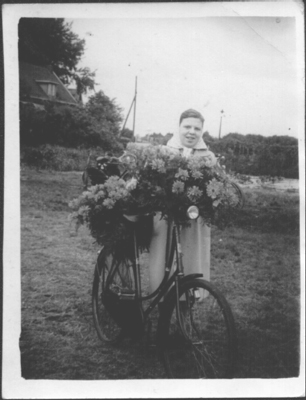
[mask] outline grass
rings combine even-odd
[[[149,346],[145,338],[138,342],[127,339],[117,346],[108,345],[99,341],[93,326],[91,311],[91,289],[95,259],[98,249],[85,227],[76,232],[68,220],[68,202],[82,191],[81,172],[62,172],[38,171],[25,168],[21,172],[21,200],[22,222],[21,241],[22,251],[22,331],[20,340],[22,376],[27,379],[145,379],[165,378],[164,369],[160,363],[154,346]],[[246,208],[225,229],[212,228],[212,263],[211,280],[223,291],[231,306],[235,316],[239,346],[239,366],[236,378],[279,378],[299,376],[299,324],[300,280],[298,221],[298,194],[289,192],[280,193],[265,189],[246,189]],[[275,211],[271,212],[271,207],[275,207]]]

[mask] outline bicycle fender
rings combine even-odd
[[[180,284],[182,284],[188,281],[189,280],[197,278],[202,278],[203,276],[203,274],[199,273],[193,273],[195,274],[191,274],[187,275],[180,279]],[[175,293],[175,286],[173,286],[167,294],[164,299],[164,305]]]
[[[184,282],[188,280],[196,278],[200,278],[204,276],[203,275],[202,273],[196,273],[192,274],[189,274],[183,277],[183,278],[179,281]]]

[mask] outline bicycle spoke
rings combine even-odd
[[[166,367],[170,376],[174,378],[223,378],[229,375],[233,365],[233,356],[234,348],[231,350],[231,343],[234,343],[234,330],[232,317],[228,306],[225,300],[220,294],[216,294],[207,282],[200,280],[194,280],[185,283],[185,289],[181,289],[180,302],[180,307],[181,323],[177,320],[175,306],[176,302],[172,299],[172,305],[169,305],[170,310],[165,318],[170,318],[165,323],[165,334],[168,338],[163,347],[164,358]],[[204,283],[200,285],[199,281]],[[198,293],[202,293],[201,297]]]
[[[107,291],[119,291],[128,289],[132,291],[134,287],[133,271],[129,263],[125,260],[117,259],[111,255],[108,254],[100,258],[99,265],[96,269],[93,287],[93,309],[94,321],[97,332],[101,340],[117,343],[122,337],[122,328],[119,326],[110,309],[106,307],[105,298]]]

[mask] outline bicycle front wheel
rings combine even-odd
[[[160,321],[160,342],[164,364],[169,378],[184,379],[206,378],[213,379],[231,378],[234,372],[236,357],[236,339],[234,321],[230,307],[222,294],[210,283],[201,279],[191,279],[181,284],[179,288],[180,314],[181,325],[178,319],[175,292],[165,304],[164,313]]]
[[[103,252],[99,257],[95,268],[92,295],[92,305],[94,324],[98,335],[101,340],[112,343],[118,343],[124,336],[123,330],[116,318],[105,305],[105,301],[103,301],[103,297],[109,288],[113,288],[132,292],[135,290],[134,267],[132,262],[126,259],[123,259],[114,255]]]

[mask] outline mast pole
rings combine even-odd
[[[220,118],[219,134],[219,141],[221,138],[221,134],[222,120],[222,115]]]
[[[135,135],[135,127],[136,111],[136,106],[137,90],[137,77],[136,75],[135,82],[135,89],[134,104],[134,109],[133,124],[133,135]]]
[[[219,141],[221,139],[221,135],[222,121],[224,111],[222,109],[221,112],[220,120],[219,133]]]

